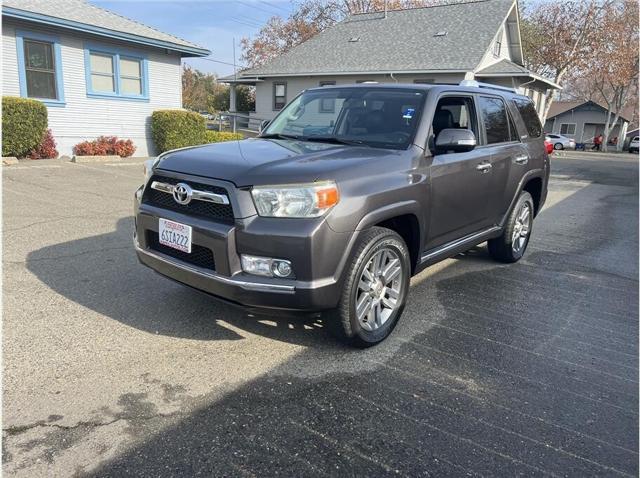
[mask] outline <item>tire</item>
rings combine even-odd
[[[554,149],[557,150],[563,150],[564,148],[562,143],[555,143],[554,145]]]
[[[506,226],[501,236],[497,238],[489,240],[488,245],[489,253],[495,260],[506,263],[514,263],[521,259],[530,240],[533,223],[534,207],[532,196],[524,190],[520,195],[514,207],[509,215]]]
[[[403,311],[408,293],[411,271],[409,251],[403,239],[395,232],[389,229],[378,227],[374,227],[364,233],[347,266],[345,282],[337,308],[324,314],[326,324],[335,337],[352,346],[364,348],[378,344],[393,331]],[[390,270],[390,276],[398,275],[385,284],[384,277],[378,277],[377,273],[385,269]],[[358,303],[364,313],[358,314]],[[392,268],[394,263],[399,269]],[[364,287],[373,284],[370,288]]]

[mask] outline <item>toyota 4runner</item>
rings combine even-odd
[[[531,99],[508,89],[471,81],[457,85],[341,85],[307,89],[287,105],[270,123],[264,125],[258,138],[186,148],[163,153],[147,167],[145,183],[135,194],[135,248],[140,261],[163,275],[227,301],[253,309],[322,312],[326,324],[350,344],[363,347],[376,344],[388,336],[397,323],[408,297],[410,277],[428,266],[486,241],[491,256],[501,262],[516,262],[523,256],[531,235],[533,220],[546,199],[549,167],[541,125]]]

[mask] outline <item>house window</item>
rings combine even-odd
[[[91,90],[94,92],[105,92],[116,93],[115,68],[113,56],[94,52],[95,53],[90,53]]]
[[[575,135],[576,125],[575,123],[562,123],[560,126],[560,134],[563,135]]]
[[[319,105],[319,113],[334,113],[335,109],[335,98],[322,98]],[[335,85],[337,83],[334,81],[323,81],[319,82],[319,87]]]
[[[17,30],[16,36],[18,71],[21,96],[40,100],[50,106],[64,105],[64,98],[60,46],[57,37],[48,35]]]
[[[133,55],[127,52],[113,51],[99,47],[89,46],[85,51],[85,60],[87,91],[87,96],[91,97],[148,101],[148,79],[146,58]]]
[[[273,84],[273,95],[274,93],[273,108],[275,110],[279,110],[283,108],[286,104],[286,83],[282,82]]]

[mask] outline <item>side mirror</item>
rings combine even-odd
[[[270,120],[263,120],[260,124],[258,132],[261,133],[264,131],[269,124],[270,122]]]
[[[474,133],[468,129],[447,128],[441,131],[436,138],[435,145],[436,153],[455,152],[467,152],[473,150],[477,143]]]

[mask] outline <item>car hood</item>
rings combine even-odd
[[[334,179],[335,171],[346,169],[360,169],[365,163],[370,167],[384,158],[401,155],[402,151],[377,148],[291,140],[253,138],[245,140],[224,142],[173,151],[161,156],[156,168],[164,170],[233,182],[238,187],[249,186],[257,184],[281,184]]]

